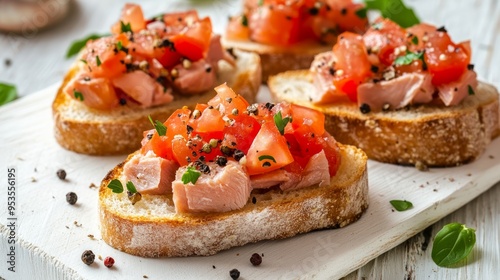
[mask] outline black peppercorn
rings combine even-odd
[[[235,280],[239,278],[240,274],[239,270],[235,269],[231,269],[233,270],[230,270],[229,274],[232,279]]]
[[[238,161],[245,156],[243,152],[240,150],[235,150],[233,156],[233,158],[237,161]]]
[[[64,180],[66,179],[66,175],[67,175],[66,171],[64,169],[60,169],[57,171],[57,175],[59,179]]]
[[[252,262],[252,265],[257,266],[261,264],[262,262],[262,258],[258,253],[254,253],[254,255],[253,253],[250,259],[251,264]]]
[[[66,200],[69,204],[74,205],[77,201],[78,198],[76,193],[72,192],[68,192],[66,195]]]
[[[216,158],[216,162],[219,166],[223,167],[226,166],[227,162],[227,158],[222,156],[217,156]]]
[[[90,250],[85,250],[82,255],[81,258],[82,260],[85,264],[90,265],[94,262],[95,258],[95,254]]]
[[[362,114],[366,114],[370,112],[371,110],[370,106],[368,104],[364,103],[362,104],[361,104],[360,108],[359,108]]]

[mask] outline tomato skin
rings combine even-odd
[[[247,27],[243,25],[244,17],[242,16],[237,16],[231,18],[228,24],[228,26],[226,30],[226,36],[228,39],[237,40],[248,40],[250,37],[250,30],[247,23]]]
[[[270,122],[265,122],[261,127],[250,147],[246,157],[246,165],[249,175],[253,175],[260,174],[275,170],[287,165],[293,162],[293,157],[288,148],[285,138],[280,133],[274,123]],[[260,156],[272,156],[276,162],[267,159],[259,160]],[[269,167],[264,163],[270,163]]]
[[[247,154],[253,140],[259,131],[261,126],[258,121],[254,118],[245,114],[242,114],[234,117],[234,123],[230,125],[225,127],[224,132],[224,140],[221,145],[223,145],[240,150],[244,153]],[[234,147],[232,142],[237,143]]]
[[[316,110],[301,106],[293,104],[290,105],[290,110],[292,118],[292,128],[297,129],[304,125],[309,126],[312,131],[317,135],[322,135],[325,131],[324,124],[325,126],[325,118],[324,114]]]
[[[394,50],[401,46],[406,45],[406,33],[404,29],[389,19],[378,19],[368,30],[363,36],[363,40],[367,48],[378,54],[379,59],[384,65],[388,66],[392,65],[396,57]]]
[[[111,37],[104,37],[99,39],[87,42],[86,46],[86,50],[82,58],[86,63],[92,76],[98,78],[100,77],[112,79],[122,74],[126,71],[126,67],[121,61],[125,58],[126,54],[121,51],[116,53],[114,52],[115,44],[119,41]],[[117,39],[125,43],[129,41],[126,39],[121,39],[120,35]]]
[[[300,27],[298,11],[289,6],[281,5],[274,6],[270,5],[263,5],[254,10],[248,17],[248,22],[250,30],[250,37],[253,41],[265,44],[272,45],[285,46],[299,42]],[[271,27],[279,27],[280,28],[273,28]]]
[[[189,10],[185,12],[181,12],[169,13],[163,15],[163,21],[167,27],[183,27],[191,23],[199,20],[198,12],[195,10]]]
[[[249,104],[241,95],[238,95],[225,83],[214,88],[217,93],[215,97],[208,101],[208,105],[212,106],[215,108],[219,108],[220,112],[230,118],[234,118],[233,111],[235,108],[238,112],[238,114],[242,114],[247,108]]]
[[[148,152],[149,151],[153,151],[157,156],[168,159],[174,159],[171,146],[171,141],[165,136],[161,136],[156,132],[155,132],[150,140],[141,148],[141,152],[144,154]]]
[[[208,50],[212,33],[212,24],[210,18],[207,17],[193,24],[187,28],[187,30],[179,34],[172,36],[171,40],[174,44],[175,50],[183,56],[188,58],[193,61],[196,61],[204,57]]]
[[[113,34],[119,34],[122,32],[121,27],[121,21],[125,24],[130,24],[132,32],[138,32],[141,30],[146,28],[146,21],[143,14],[142,8],[138,4],[133,4],[127,3],[123,8],[121,14],[120,20],[112,26],[111,30]]]
[[[464,74],[467,69],[467,66],[470,62],[470,49],[468,49],[467,45],[453,43],[449,35],[445,32],[437,31],[428,35],[431,46],[426,48],[424,56],[429,71],[433,77],[432,79],[432,83],[437,86],[458,80]]]
[[[225,127],[225,123],[220,112],[214,108],[210,109],[206,109],[202,112],[200,117],[194,123],[195,127],[193,127],[195,131],[200,133],[217,132],[222,133]]]
[[[366,48],[360,35],[349,32],[344,32],[339,37],[339,41],[333,48],[333,52],[337,59],[335,67],[336,73],[333,79],[333,82],[337,90],[345,93],[353,102],[357,102],[357,88],[359,84],[365,82],[367,78],[372,75],[370,68],[371,66],[367,53]]]

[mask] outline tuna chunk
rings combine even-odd
[[[201,93],[213,88],[216,81],[216,72],[212,65],[205,60],[203,59],[193,62],[192,62],[189,68],[186,68],[181,65],[175,67],[178,72],[178,76],[173,82],[175,87],[180,93],[189,95]]]
[[[165,91],[163,87],[145,72],[137,70],[129,73],[124,74],[112,80],[114,86],[121,89],[123,92],[136,101],[143,107],[150,107],[156,104],[167,103],[173,100],[173,97],[169,91]]]
[[[134,155],[124,166],[124,173],[123,171],[125,181],[129,181],[133,182],[138,192],[142,194],[154,194],[156,195],[172,193],[172,182],[175,177],[175,172],[179,166],[175,161],[165,159],[155,156],[151,151],[145,155],[139,154]]]
[[[109,80],[105,78],[90,78],[87,73],[80,73],[75,78],[70,81],[64,89],[64,92],[73,98],[82,102],[87,106],[92,108],[106,110],[114,107],[119,104],[119,100]]]
[[[237,65],[233,57],[222,47],[220,39],[221,35],[212,35],[208,52],[206,60],[214,66],[215,71],[217,71],[217,65],[220,60],[224,60],[233,66]]]
[[[214,163],[208,163],[210,170],[209,174],[201,174],[195,184],[190,183],[184,184],[181,179],[187,168],[188,167],[182,167],[178,169],[175,180],[172,184],[173,194],[173,199],[177,213],[202,212],[225,212],[242,208],[247,203],[251,190],[250,178],[241,165],[234,161],[229,161],[226,166],[221,167]]]
[[[330,185],[330,178],[328,161],[325,154],[324,149],[322,151],[312,156],[309,160],[307,164],[301,174],[301,180],[295,185],[288,186],[284,185],[280,186],[282,190],[289,190],[298,189],[314,185],[319,184],[319,186],[326,186]]]
[[[333,52],[324,52],[326,53],[321,53],[315,56],[315,58],[310,68],[313,78],[313,83],[317,91],[309,93],[312,102],[319,104],[325,103],[349,101],[347,95],[337,92],[335,87],[333,83],[333,70],[332,66],[334,58],[333,56]]]
[[[256,175],[250,177],[251,181],[252,188],[257,189],[264,189],[279,185],[280,185],[280,188],[293,186],[297,184],[300,180],[300,175],[289,172],[283,169],[279,169],[267,173]]]
[[[386,103],[393,109],[401,108],[410,104],[431,102],[435,89],[431,82],[432,78],[430,74],[416,73],[412,73],[410,74],[404,74],[401,76],[388,81],[383,81],[376,83],[371,83],[373,82],[363,84],[358,87],[358,104],[368,104],[373,111],[380,111]]]
[[[478,84],[476,72],[469,70],[468,69],[461,77],[458,81],[456,81],[438,86],[439,94],[438,92],[440,98],[446,106],[451,106],[459,104],[464,98],[468,96],[469,92],[469,85],[474,92],[476,89]]]

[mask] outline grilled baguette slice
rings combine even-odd
[[[127,154],[140,148],[140,142],[143,137],[143,132],[152,128],[148,118],[148,114],[154,119],[165,120],[177,109],[186,106],[193,108],[197,103],[205,103],[216,94],[212,89],[200,95],[185,96],[174,93],[174,101],[168,104],[145,109],[133,104],[118,107],[110,111],[96,110],[89,107],[63,93],[63,89],[76,73],[77,69],[76,63],[67,74],[52,104],[53,114],[55,125],[55,137],[59,144],[66,149],[85,154],[100,155]],[[255,54],[241,51],[235,51],[237,67],[233,68],[224,62],[220,62],[217,84],[227,83],[232,88],[250,102],[253,102],[261,83],[261,73],[259,56]]]
[[[272,98],[276,101],[286,101],[318,110],[325,114],[325,129],[341,143],[354,145],[364,150],[369,158],[382,162],[409,165],[422,164],[429,166],[454,166],[469,162],[479,157],[493,138],[500,134],[499,115],[499,93],[492,85],[480,83],[474,95],[470,95],[457,106],[447,107],[435,105],[417,105],[396,111],[361,113],[356,103],[351,103],[316,105],[309,101],[309,94],[316,90],[312,82],[312,78],[308,70],[286,72],[270,78],[268,83]]]
[[[332,50],[332,44],[327,44],[327,45],[316,42],[305,42],[285,47],[274,46],[266,45],[250,41],[244,41],[230,40],[226,38],[222,38],[221,41],[224,47],[253,52],[259,54],[262,66],[262,82],[265,83],[270,76],[286,71],[291,70],[308,69],[313,61],[315,56],[320,53]]]
[[[104,241],[113,247],[130,254],[146,257],[205,255],[211,255],[229,248],[268,239],[282,239],[317,229],[343,227],[359,219],[368,205],[367,157],[363,151],[352,146],[341,146],[341,165],[336,175],[331,178],[330,185],[325,187],[313,186],[287,192],[271,189],[266,192],[252,192],[250,201],[241,209],[223,213],[215,213],[183,215],[175,213],[171,195],[143,195],[140,201],[133,206],[125,193],[115,194],[107,186],[111,180],[121,178],[124,162],[114,168],[101,183],[99,194],[99,209],[102,237]]]

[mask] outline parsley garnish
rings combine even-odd
[[[412,63],[413,61],[421,59],[423,60],[423,52],[417,52],[415,53],[407,51],[405,55],[403,56],[397,57],[394,62],[394,65],[399,66],[404,65],[408,65]]]
[[[398,211],[405,211],[413,207],[413,205],[411,202],[404,200],[391,200],[390,202],[393,207]]]
[[[258,6],[262,6],[264,4],[264,0],[259,0],[258,5]]]
[[[113,179],[108,185],[107,187],[111,189],[114,193],[122,193],[124,189],[122,184],[120,180],[116,179]]]
[[[123,33],[128,32],[132,32],[131,26],[130,23],[124,24],[123,21],[120,21],[121,28],[121,32]]]
[[[148,117],[149,120],[156,130],[158,132],[159,136],[165,136],[167,131],[167,127],[164,124],[157,120],[153,121],[150,115]]]
[[[190,183],[195,184],[198,179],[201,175],[202,174],[193,167],[189,166],[186,170],[182,176],[181,181],[182,179],[183,184],[187,184]]]
[[[274,162],[275,164],[276,162],[276,161],[274,157],[270,155],[263,155],[258,157],[259,161],[268,160],[270,160]]]
[[[281,135],[285,134],[284,133],[284,130],[286,126],[291,120],[291,118],[290,117],[282,118],[282,115],[280,110],[277,114],[275,114],[273,118],[276,125]]]
[[[81,59],[79,60],[85,64],[87,64],[87,61],[85,59]]]
[[[15,86],[10,84],[8,84],[0,83],[0,105],[2,105],[12,101],[16,99],[17,97],[17,91]]]
[[[367,8],[364,7],[364,8],[359,9],[355,11],[355,13],[359,18],[363,19],[367,17]]]
[[[135,194],[133,193],[137,193],[136,187],[135,186],[132,181],[128,181],[126,184],[127,189],[130,193]]]
[[[420,21],[416,15],[413,10],[404,5],[403,0],[364,0],[367,9],[372,10],[376,10],[380,11],[383,17],[388,18],[405,28],[412,26],[419,23]]]
[[[82,39],[74,41],[70,46],[66,54],[66,58],[69,58],[75,55],[80,52],[81,49],[86,46],[87,41],[99,39],[99,38],[109,36],[109,34],[92,34]]]
[[[475,93],[471,85],[468,85],[468,94],[471,95],[475,95]]]
[[[73,89],[74,96],[75,98],[81,100],[79,101],[84,101],[84,97],[82,93]]]
[[[120,42],[119,40],[116,44],[116,49],[119,51],[121,51],[123,47],[121,40]]]
[[[419,41],[417,36],[414,36],[411,41],[414,45],[418,45]]]
[[[99,66],[102,64],[100,59],[99,56],[96,56],[96,65]]]
[[[464,225],[459,223],[451,223],[444,226],[436,235],[434,241],[431,255],[434,262],[439,266],[447,266],[455,264],[468,256],[475,244],[476,240],[475,229],[468,228]]]
[[[246,15],[243,15],[241,20],[241,24],[246,27],[248,27],[248,19]]]

